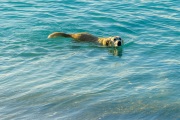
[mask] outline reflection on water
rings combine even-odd
[[[122,56],[123,48],[121,47],[117,47],[119,48],[113,48],[109,49],[109,53],[113,54],[112,55],[121,57]]]
[[[78,50],[84,48],[86,49],[87,47],[91,49],[97,48],[97,46],[99,49],[99,46],[96,45],[96,44],[88,42],[80,41],[73,41],[75,40],[71,41],[77,45],[70,45],[69,47],[72,49],[77,49]],[[123,52],[123,46],[119,47],[109,47],[100,45],[100,49],[101,48],[104,48],[108,50],[108,52],[114,56],[118,56],[121,57]],[[83,44],[80,44],[81,43]]]

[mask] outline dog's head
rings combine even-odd
[[[110,39],[106,41],[106,46],[110,46],[115,47],[122,46],[124,42],[119,36],[114,36],[116,37],[110,37]]]

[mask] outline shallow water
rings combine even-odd
[[[44,1],[40,0],[13,2],[1,0],[0,14],[1,12],[0,23],[0,90],[0,114],[1,120],[40,119],[59,120],[96,120],[100,119],[105,120],[134,120],[138,119],[147,120],[176,120],[180,119],[180,97],[179,88],[180,84],[179,80],[180,76],[180,29],[180,5],[178,1],[168,0],[159,2],[143,1],[137,3],[134,1],[129,2],[116,0],[112,1],[76,0],[77,1],[67,0],[54,0]],[[99,37],[120,35],[125,41],[125,46],[116,49],[104,47],[93,43],[83,42],[77,42],[67,38],[47,39],[47,36],[54,31],[66,32],[67,33],[88,32]]]

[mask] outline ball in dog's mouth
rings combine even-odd
[[[117,45],[119,46],[123,45],[121,43],[121,41],[118,41]]]
[[[123,40],[119,40],[115,42],[115,47],[119,47],[123,45]]]

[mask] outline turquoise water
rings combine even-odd
[[[180,4],[178,0],[163,0],[158,2],[146,1],[125,1],[114,0],[110,1],[80,0],[48,0],[39,0],[14,2],[1,0],[0,7],[0,69],[0,116],[1,120],[31,120],[35,119],[40,120],[117,120],[180,120],[180,94],[179,90],[180,84],[180,8]],[[124,40],[126,44],[122,47],[117,49],[105,47],[97,44],[85,42],[77,42],[67,38],[47,39],[47,36],[54,31],[66,32],[67,33],[88,32],[99,37],[112,36],[121,36]]]

